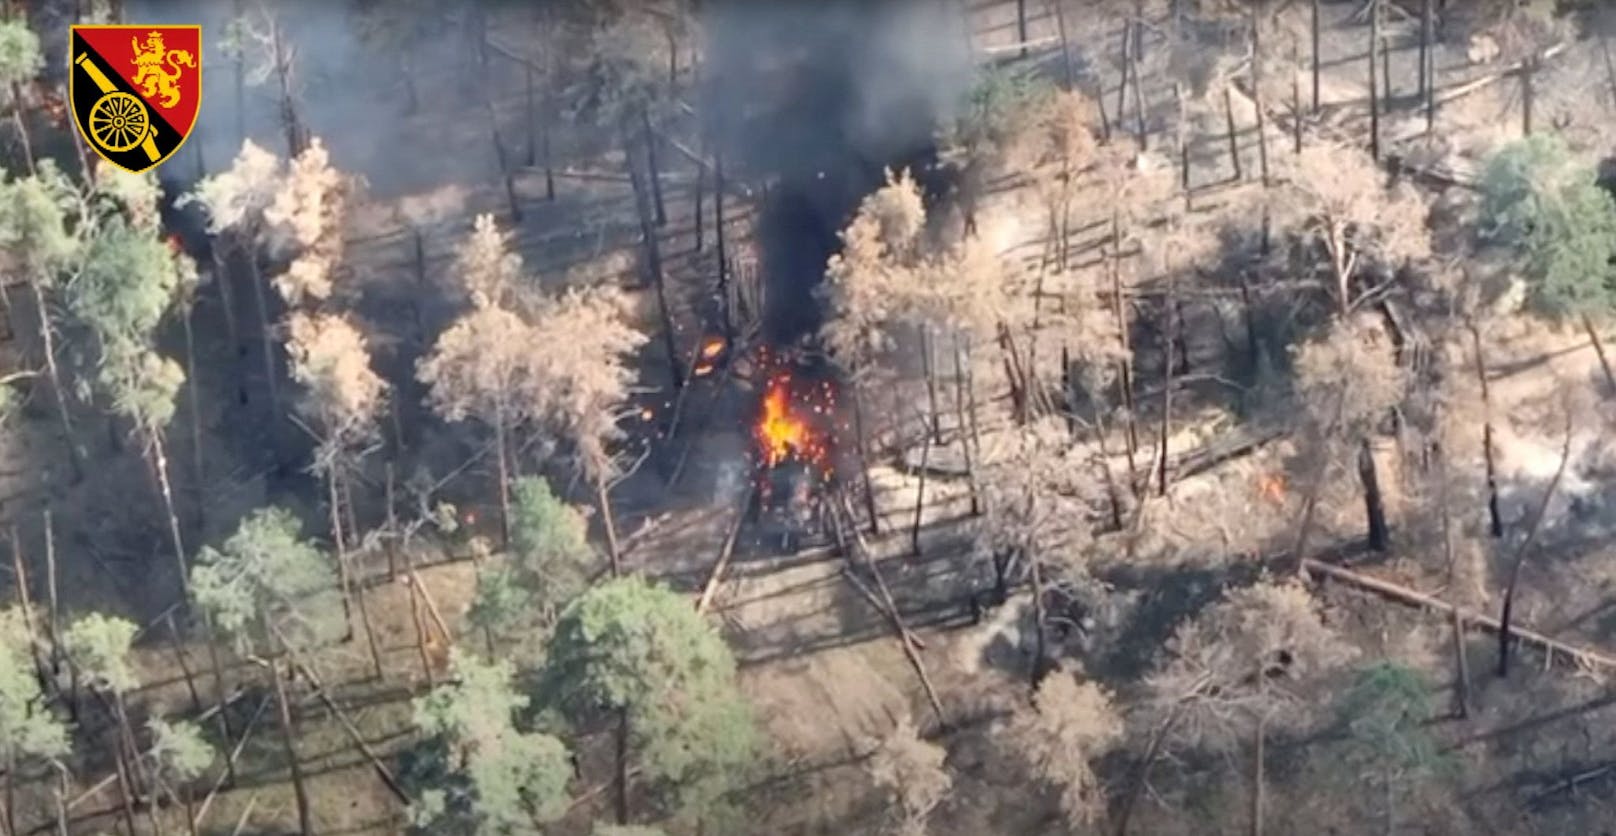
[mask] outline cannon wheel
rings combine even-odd
[[[133,148],[145,139],[150,129],[149,117],[144,103],[133,95],[121,91],[106,94],[99,98],[92,107],[89,117],[90,132],[97,145],[110,152],[122,152]]]

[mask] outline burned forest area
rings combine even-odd
[[[1610,834],[1616,794],[1616,370],[1616,3],[1580,0],[0,0],[0,834],[542,834],[593,836],[820,834]],[[179,150],[142,174],[121,167],[147,147],[95,131],[141,119],[93,97],[199,113]],[[139,75],[81,51],[129,36]],[[157,46],[147,28],[197,26],[201,44]]]

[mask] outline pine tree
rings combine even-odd
[[[0,108],[8,112],[22,149],[24,161],[32,173],[35,167],[32,143],[23,116],[25,103],[23,86],[37,76],[43,68],[43,58],[37,37],[21,17],[0,20]]]
[[[1035,777],[1059,790],[1061,809],[1074,833],[1092,826],[1106,809],[1104,788],[1094,769],[1094,762],[1121,743],[1124,731],[1123,719],[1107,689],[1092,682],[1081,682],[1068,673],[1057,673],[1044,679],[1034,696],[1031,708],[1020,711],[1011,722],[1010,737],[1017,751],[1024,756]]]
[[[587,538],[587,524],[583,515],[557,498],[542,477],[521,477],[514,482],[510,546],[505,554],[479,567],[477,592],[467,619],[491,636],[513,636],[536,632],[546,634],[562,608],[585,589],[597,557]]]
[[[1382,797],[1368,805],[1385,815],[1385,832],[1395,832],[1397,825],[1396,806],[1421,782],[1438,776],[1452,766],[1430,729],[1429,722],[1435,715],[1429,685],[1418,671],[1399,662],[1382,660],[1361,668],[1352,687],[1338,696],[1335,709],[1347,728],[1347,759],[1373,776],[1382,791]]]
[[[926,820],[952,788],[952,778],[944,766],[948,751],[944,747],[921,738],[911,719],[905,715],[888,735],[879,740],[867,763],[867,770],[875,783],[896,797],[899,814],[893,832],[902,836],[923,836],[927,831]]]
[[[1478,233],[1483,239],[1511,249],[1533,283],[1533,299],[1539,309],[1552,316],[1577,317],[1604,317],[1616,308],[1616,198],[1598,184],[1595,168],[1578,161],[1563,141],[1547,134],[1508,144],[1490,156],[1479,180],[1483,196]]]
[[[407,758],[407,780],[418,787],[416,804],[411,809],[412,823],[424,833],[515,834],[532,832],[533,825],[552,822],[566,813],[571,803],[566,789],[573,771],[567,746],[551,735],[518,729],[515,719],[527,708],[528,699],[513,688],[514,666],[508,661],[486,662],[456,650],[452,658],[454,683],[440,687],[415,702],[416,723],[426,738]]]
[[[14,270],[27,282],[36,307],[46,369],[55,397],[57,412],[75,479],[82,477],[82,452],[75,437],[67,393],[57,359],[56,334],[58,323],[51,301],[59,287],[59,278],[82,254],[83,241],[70,227],[82,199],[77,191],[50,159],[40,163],[38,172],[31,177],[7,183],[0,171],[0,250],[8,253]]]
[[[137,626],[125,619],[94,613],[76,620],[62,635],[62,645],[69,663],[91,689],[105,692],[110,697],[117,724],[117,744],[115,748],[119,781],[127,820],[133,821],[134,798],[140,793],[144,781],[140,750],[129,719],[125,695],[140,685],[129,658]]]
[[[146,722],[152,743],[148,751],[149,773],[157,788],[183,806],[188,823],[193,822],[191,783],[203,775],[218,755],[204,737],[199,726],[189,721],[181,721],[171,724],[161,718],[153,717]]]
[[[590,728],[608,720],[618,734],[617,809],[619,823],[627,823],[628,760],[631,752],[642,776],[663,793],[677,812],[709,816],[752,760],[758,746],[751,711],[736,685],[734,657],[715,630],[698,616],[685,597],[631,575],[598,585],[573,601],[562,614],[539,677],[538,703],[558,707],[577,727]]]
[[[184,370],[175,362],[156,353],[157,329],[184,287],[195,283],[195,265],[158,238],[155,223],[146,216],[155,214],[155,200],[148,202],[145,193],[124,194],[129,200],[124,211],[105,220],[90,242],[86,259],[74,280],[67,286],[68,308],[90,330],[99,351],[94,376],[99,389],[111,400],[114,412],[130,420],[156,478],[167,518],[170,538],[182,588],[188,577],[186,554],[175,505],[166,449],[166,431],[176,412],[175,398],[185,381]]]
[[[14,812],[14,788],[19,768],[30,761],[61,759],[69,753],[70,745],[66,726],[49,711],[38,709],[44,700],[35,671],[31,650],[27,644],[28,631],[18,610],[0,610],[0,758],[4,764],[6,832],[18,833]]]
[[[244,520],[220,548],[204,547],[197,556],[191,583],[194,600],[224,632],[234,638],[240,650],[253,656],[266,670],[277,701],[283,749],[292,777],[302,831],[312,832],[312,812],[294,742],[296,735],[281,666],[283,654],[296,656],[332,639],[340,630],[340,591],[329,561],[316,548],[299,537],[301,525],[289,511],[275,507],[258,510]]]

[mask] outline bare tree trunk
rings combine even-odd
[[[379,646],[374,625],[369,616],[364,583],[355,581],[348,567],[348,556],[343,527],[339,522],[336,506],[338,492],[335,487],[335,472],[328,474],[328,482],[332,504],[332,531],[337,560],[347,587],[344,591],[352,594],[358,606],[362,626],[365,632],[368,651],[371,657],[375,679],[379,682],[385,678]],[[346,503],[350,514],[349,531],[355,532],[351,517],[352,505],[351,500]],[[348,493],[344,487],[343,495]]]
[[[329,518],[340,584],[345,632],[344,641],[351,640],[355,632],[352,611],[353,585],[349,570],[343,536],[338,494],[333,473],[327,472]]]
[[[51,643],[50,652],[51,668],[59,672],[65,665],[61,640],[62,632],[59,604],[52,509],[47,508],[42,511],[47,569],[47,624]],[[70,671],[69,712],[72,718],[76,720],[78,715],[77,675],[74,667],[66,665]]]
[[[1311,0],[1310,34],[1311,40],[1312,111],[1317,114],[1321,106],[1321,66],[1320,43],[1320,0]]]
[[[1267,715],[1264,713],[1259,715],[1256,723],[1253,772],[1253,787],[1250,836],[1264,836],[1265,782],[1264,769],[1265,765],[1266,733]]]
[[[1252,52],[1251,77],[1259,156],[1260,175],[1265,189],[1270,183],[1263,88],[1265,67],[1264,62],[1263,39],[1261,35],[1261,3],[1254,3],[1251,8],[1251,32]]]
[[[1026,0],[1017,0],[1015,5],[1018,43],[1020,44],[1019,57],[1024,58],[1028,57],[1028,48],[1026,44],[1028,36]]]
[[[195,684],[194,675],[187,657],[184,651],[177,628],[175,624],[172,610],[165,617],[165,621],[170,648],[173,652],[176,662],[182,673],[191,699],[192,712],[199,713],[203,710],[198,689]]]
[[[1453,612],[1453,641],[1456,669],[1456,680],[1457,718],[1466,719],[1469,715],[1469,698],[1470,682],[1467,656],[1464,641],[1464,617],[1456,608]]]
[[[1369,11],[1369,46],[1368,57],[1370,121],[1370,151],[1373,159],[1380,161],[1380,93],[1377,81],[1380,41],[1380,0],[1370,0]]]
[[[967,365],[966,350],[957,332],[954,336],[955,399],[957,428],[956,433],[962,452],[969,488],[971,515],[976,516],[981,515],[980,487],[971,446],[972,440],[967,432],[966,397],[967,384],[964,370]]]
[[[508,206],[513,222],[520,224],[523,216],[514,182],[514,173],[509,163],[508,156],[499,128],[497,116],[490,98],[485,92],[484,101],[490,127],[491,137],[507,200]]]
[[[296,733],[284,682],[284,677],[280,669],[280,659],[268,661],[276,701],[284,753],[287,760],[294,792],[301,834],[314,834],[311,806],[305,786],[303,773],[294,744]]]
[[[213,686],[213,693],[223,743],[227,748],[234,739],[233,730],[230,723],[224,679],[224,669],[220,658],[218,634],[214,626],[211,615],[204,610],[202,616]],[[236,778],[234,758],[228,758],[225,763],[228,783],[234,785]]]
[[[932,438],[932,442],[939,445],[943,443],[940,425],[940,410],[938,402],[935,353],[930,326],[922,326],[920,330],[921,360],[927,395],[927,414],[926,427]]]
[[[1121,279],[1121,243],[1120,220],[1114,208],[1112,215],[1112,239],[1111,278],[1115,320],[1118,331],[1121,358],[1118,362],[1119,380],[1124,404],[1126,428],[1126,448],[1129,471],[1129,490],[1138,493],[1139,485],[1135,456],[1138,446],[1138,439],[1135,415],[1136,409],[1132,368],[1132,349],[1129,336],[1125,297]]]
[[[1358,471],[1363,491],[1366,510],[1368,544],[1371,549],[1377,552],[1385,553],[1389,548],[1389,534],[1385,514],[1382,493],[1379,486],[1378,470],[1368,437],[1360,438],[1358,460]]]
[[[1177,286],[1176,272],[1169,269],[1167,277],[1167,296],[1164,308],[1167,321],[1164,331],[1164,377],[1159,438],[1160,453],[1157,466],[1158,495],[1166,497],[1169,489],[1168,472],[1168,453],[1172,415],[1172,392],[1174,385],[1174,370],[1173,343],[1177,334],[1178,324],[1176,314]]]
[[[606,540],[612,575],[616,577],[621,575],[620,550],[612,513],[606,476],[606,465],[602,463],[595,467],[595,485],[598,511],[600,515]]]
[[[176,566],[179,571],[182,593],[188,599],[189,593],[188,565],[172,492],[168,469],[164,438],[160,429],[154,427],[147,430],[148,448],[160,488],[168,523],[170,537],[176,560]]]
[[[12,96],[11,118],[17,135],[21,151],[26,165],[30,174],[37,174],[37,169],[30,136],[23,115],[23,101],[22,84],[14,83],[11,90]]]
[[[40,653],[41,644],[36,633],[35,625],[28,584],[28,578],[23,558],[17,525],[13,524],[10,529],[11,539],[11,552],[15,589],[19,608],[26,628],[29,651],[29,655],[33,662],[36,676],[41,693],[49,695],[53,689],[52,677],[47,673],[45,662]]]
[[[1522,128],[1523,136],[1530,137],[1533,131],[1533,118],[1535,91],[1534,83],[1538,59],[1536,50],[1523,64],[1520,72],[1522,101]]]
[[[1612,391],[1616,393],[1616,376],[1613,372],[1597,329],[1588,314],[1582,314],[1581,323],[1590,339],[1604,376]]]
[[[137,836],[138,832],[135,825],[135,816],[133,800],[133,789],[125,760],[122,754],[122,744],[117,747],[119,751],[114,753],[115,772],[119,793],[121,814],[129,836]]]
[[[67,397],[57,362],[53,321],[43,288],[37,280],[29,279],[29,285],[35,300],[38,315],[47,371],[58,409],[58,415],[69,455],[69,461],[75,483],[83,478],[83,462],[73,429]]]
[[[1488,493],[1487,503],[1491,536],[1495,538],[1503,537],[1503,530],[1495,466],[1489,381],[1485,358],[1482,348],[1479,327],[1471,320],[1467,325],[1472,337],[1473,353],[1483,406],[1483,445],[1485,476]]]
[[[1418,79],[1418,87],[1421,100],[1424,101],[1428,91],[1435,81],[1430,72],[1431,44],[1433,33],[1433,0],[1422,0],[1421,6]]]
[[[684,380],[674,336],[674,331],[666,294],[659,240],[639,168],[634,159],[633,141],[624,141],[626,160],[645,248],[646,268],[656,294],[658,314],[670,376],[670,380],[675,391],[683,387]]]
[[[278,366],[276,358],[276,341],[273,335],[265,286],[256,255],[251,249],[252,245],[249,240],[244,246],[260,329],[260,340],[262,345],[267,386],[270,398],[272,425],[278,425],[281,419],[281,406],[278,387]]]
[[[629,720],[628,708],[625,706],[618,709],[617,725],[615,731],[615,815],[617,824],[626,826],[628,819],[628,792],[629,772],[628,768]]]
[[[1299,46],[1294,46],[1293,51],[1292,92],[1293,133],[1293,153],[1298,155],[1302,153],[1304,120],[1301,101],[1301,78]]]
[[[916,556],[921,555],[920,536],[927,471],[929,467],[929,460],[933,439],[930,433],[924,435],[918,478],[918,482],[911,534],[911,553]]]
[[[1535,511],[1526,535],[1515,555],[1504,597],[1500,620],[1498,677],[1503,678],[1507,676],[1508,668],[1513,601],[1522,568],[1552,500],[1562,479],[1570,457],[1573,428],[1571,415],[1568,407],[1565,422],[1565,436],[1558,467]]]
[[[5,806],[3,820],[5,827],[5,836],[17,836],[17,830],[15,816],[15,783],[16,761],[15,755],[7,748],[4,783]]]
[[[534,69],[531,63],[524,61],[524,95],[526,138],[526,166],[531,167],[536,166],[538,157],[537,148],[536,110]]]
[[[185,346],[187,370],[187,389],[191,429],[193,476],[195,483],[193,492],[197,516],[197,530],[206,531],[206,473],[203,455],[202,428],[199,387],[197,382],[194,333],[191,321],[192,308],[187,308],[181,317]]]
[[[1030,677],[1030,686],[1035,690],[1040,686],[1046,672],[1047,641],[1046,628],[1047,615],[1044,598],[1045,592],[1041,560],[1029,551],[1023,555],[1028,560],[1033,589],[1034,627],[1035,648]],[[1033,499],[1029,495],[1029,505]]]
[[[498,486],[498,494],[501,512],[501,534],[503,543],[508,546],[510,538],[510,519],[511,515],[509,457],[507,446],[507,431],[505,418],[501,415],[497,417],[494,423]]]
[[[714,186],[713,191],[714,213],[714,234],[717,258],[718,284],[721,299],[723,320],[726,340],[732,339],[734,332],[733,314],[730,303],[729,271],[724,212],[725,195],[724,160],[724,149],[721,141],[715,142],[714,159]]]
[[[1233,179],[1238,181],[1243,179],[1243,172],[1234,113],[1232,105],[1232,91],[1226,87],[1224,91],[1224,98],[1226,122],[1226,133],[1229,156],[1233,170]]]
[[[1061,46],[1063,89],[1070,91],[1075,89],[1076,78],[1071,53],[1070,41],[1064,7],[1066,0],[1051,0],[1051,6],[1055,17],[1058,35]]]

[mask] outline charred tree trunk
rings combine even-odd
[[[1431,70],[1433,23],[1433,0],[1422,0],[1420,19],[1420,36],[1418,58],[1418,90],[1422,103],[1435,82]]]
[[[633,150],[633,142],[624,142],[627,150],[627,165],[645,248],[646,268],[656,296],[658,313],[672,386],[676,391],[683,388],[684,379],[674,338],[672,319],[667,300],[660,245],[650,203]]]
[[[1174,368],[1173,345],[1179,326],[1176,314],[1177,286],[1176,273],[1169,268],[1167,279],[1167,299],[1164,307],[1166,322],[1164,330],[1164,376],[1159,437],[1160,454],[1158,458],[1157,469],[1158,495],[1166,497],[1169,489],[1168,472],[1168,450],[1171,431],[1172,409],[1172,393],[1174,385]]]
[[[1366,510],[1367,536],[1369,547],[1374,551],[1384,553],[1389,550],[1389,535],[1384,508],[1383,498],[1379,483],[1378,470],[1369,440],[1367,437],[1360,439],[1358,458],[1358,472],[1363,491]]]
[[[351,640],[355,632],[352,610],[353,584],[346,558],[338,494],[335,474],[328,472],[326,480],[328,491],[329,521],[339,577],[345,632],[343,641]]]
[[[1503,530],[1497,482],[1493,440],[1493,430],[1488,373],[1481,342],[1479,327],[1473,321],[1466,324],[1471,334],[1474,360],[1483,405],[1483,445],[1485,476],[1488,494],[1487,504],[1489,517],[1489,529],[1492,537],[1499,538],[1503,536]]]
[[[1251,819],[1251,836],[1263,836],[1264,830],[1266,733],[1267,714],[1258,715],[1254,733],[1253,789]]]
[[[1533,130],[1533,119],[1535,91],[1535,78],[1539,57],[1535,51],[1523,64],[1520,72],[1521,82],[1522,108],[1522,128],[1523,136],[1531,137]]]
[[[194,481],[193,498],[196,508],[196,525],[198,531],[206,531],[206,476],[203,453],[200,395],[196,371],[196,358],[194,332],[191,322],[191,309],[188,305],[181,317],[185,350],[187,385],[187,398],[189,409],[193,477]]]
[[[863,399],[858,386],[855,382],[851,387],[852,391],[854,428],[856,451],[859,458],[865,505],[869,518],[871,536],[878,535],[880,528],[873,484],[870,474],[870,466],[867,440],[864,425],[862,403]]]
[[[260,328],[260,342],[262,347],[267,389],[270,397],[270,422],[272,427],[278,426],[282,416],[278,385],[278,366],[276,358],[275,337],[271,324],[269,305],[264,282],[251,239],[247,238],[243,243],[244,256],[248,266],[250,283],[253,289],[255,306]]]
[[[1232,92],[1226,86],[1223,97],[1225,106],[1226,126],[1226,134],[1229,156],[1233,171],[1233,179],[1237,181],[1243,179],[1243,171],[1239,148],[1237,130],[1232,103]]]
[[[956,380],[955,391],[956,421],[957,425],[955,435],[961,448],[969,489],[971,515],[977,516],[981,515],[980,491],[970,438],[967,433],[966,396],[967,383],[964,369],[968,366],[967,351],[958,334],[954,335],[954,367]]]
[[[665,208],[661,186],[657,152],[657,139],[650,120],[648,107],[642,106],[640,110],[641,125],[644,139],[650,185],[656,226],[661,227],[667,223]]]
[[[1041,561],[1029,553],[1024,555],[1029,563],[1029,572],[1032,582],[1032,590],[1035,625],[1034,630],[1035,645],[1033,663],[1030,676],[1030,686],[1035,692],[1041,683],[1047,671],[1046,663],[1047,651],[1045,592]],[[1033,500],[1029,496],[1029,504]]]
[[[1016,0],[1017,37],[1020,45],[1018,57],[1027,58],[1029,51],[1027,46],[1028,34],[1026,0]]]
[[[507,201],[507,205],[514,223],[520,224],[522,220],[521,206],[514,182],[514,175],[498,123],[498,119],[491,99],[485,93],[484,100],[485,108],[489,122],[490,134]]]
[[[1372,159],[1380,161],[1380,94],[1377,76],[1378,74],[1380,39],[1380,0],[1370,0],[1369,13],[1369,38],[1368,67],[1370,118],[1370,150]]]
[[[1263,186],[1267,187],[1270,181],[1263,91],[1264,75],[1264,62],[1263,39],[1261,33],[1261,3],[1254,3],[1251,8],[1251,33],[1252,53],[1251,76],[1259,158],[1259,168]]]
[[[1320,0],[1311,0],[1310,19],[1312,100],[1312,111],[1317,114],[1321,106],[1321,74],[1320,33],[1321,28],[1320,17]]]
[[[626,706],[618,709],[615,733],[615,816],[617,824],[626,826],[629,814],[628,795],[629,774],[628,763],[628,754],[630,723],[628,710]]]
[[[926,431],[930,433],[932,443],[941,445],[942,441],[936,378],[936,368],[934,347],[929,325],[920,328],[921,360],[927,396],[927,414],[925,424]]]
[[[911,532],[911,554],[918,557],[921,553],[920,540],[927,472],[929,468],[929,459],[933,441],[931,433],[925,433],[923,442],[921,458],[918,471],[918,483]]]
[[[1509,652],[1511,635],[1511,619],[1513,612],[1513,601],[1522,568],[1538,533],[1549,506],[1564,475],[1570,457],[1573,429],[1571,416],[1568,409],[1565,422],[1564,440],[1558,467],[1535,511],[1526,536],[1516,553],[1512,566],[1504,597],[1500,619],[1498,676],[1503,679],[1508,673]]]

